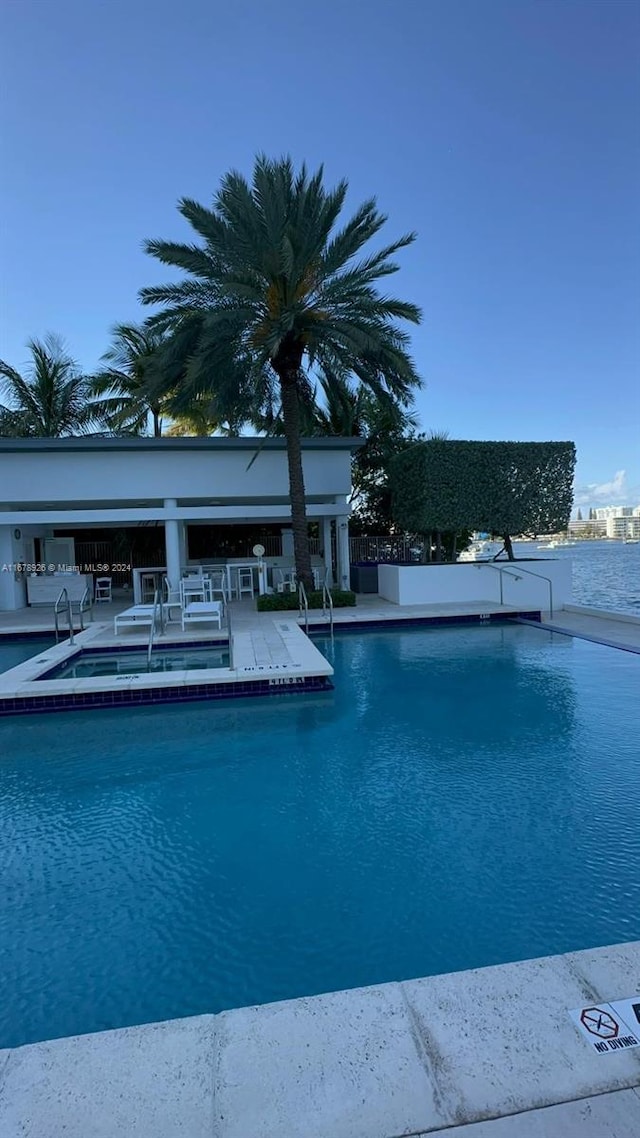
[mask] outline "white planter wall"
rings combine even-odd
[[[502,578],[502,603],[522,609],[549,610],[550,593],[548,581],[532,575],[539,574],[551,580],[554,608],[560,608],[572,599],[571,578],[572,568],[570,560],[556,560],[547,559],[527,562],[500,562],[501,573],[490,563],[472,563],[449,565],[417,565],[413,566],[380,565],[378,572],[380,596],[395,604],[410,605],[470,603],[486,601],[495,604],[501,602],[500,583]]]

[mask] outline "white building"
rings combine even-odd
[[[161,527],[165,570],[170,581],[178,581],[182,570],[189,564],[188,533],[193,526],[238,524],[273,525],[281,527],[283,560],[293,560],[286,446],[283,438],[106,438],[86,437],[62,439],[0,439],[0,610],[15,610],[34,602],[43,578],[76,565],[75,540],[67,531],[82,531],[89,540],[93,531],[147,525]],[[308,438],[301,441],[308,518],[319,525],[319,555],[338,586],[349,588],[348,498],[351,487],[351,454],[360,444],[359,440],[340,438]],[[24,570],[24,565],[38,566],[36,579]]]
[[[633,511],[629,511],[629,513],[622,516],[617,516],[609,517],[606,522],[606,537],[621,540],[627,539],[636,540],[640,539],[640,512]]]
[[[579,537],[583,536],[585,532],[589,535],[596,534],[606,538],[606,532],[607,522],[604,520],[579,519],[581,520],[571,520],[568,525],[568,531],[571,537]]]
[[[633,515],[633,508],[624,506],[607,506],[605,507],[598,507],[595,511],[596,519],[601,520],[607,520],[613,518],[621,518]]]

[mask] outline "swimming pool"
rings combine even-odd
[[[84,650],[38,677],[41,681],[56,678],[84,678],[117,675],[134,675],[145,673],[197,670],[229,667],[229,649],[222,644],[206,644],[197,646],[189,645],[154,648],[149,662],[146,651],[108,651]]]
[[[15,667],[32,657],[54,646],[56,638],[50,635],[22,637],[14,637],[2,635],[0,639],[0,673]]]
[[[0,910],[0,971],[5,983],[0,1009],[0,1046],[52,1037],[595,946],[640,937],[640,743],[632,724],[640,690],[640,656],[522,625],[448,629],[410,629],[335,636],[335,690],[318,695],[111,711],[72,712],[62,717],[37,715],[1,721],[0,865],[4,866]]]

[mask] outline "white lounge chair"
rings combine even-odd
[[[197,601],[191,601],[184,606],[182,610],[182,629],[184,631],[187,624],[198,623],[215,623],[220,630],[222,627],[222,602],[218,601],[211,601],[207,602]]]
[[[132,606],[114,617],[114,633],[117,634],[120,627],[148,627],[158,620],[160,615],[160,606],[146,604]]]

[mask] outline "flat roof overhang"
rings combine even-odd
[[[53,453],[76,452],[156,452],[181,451],[185,452],[208,451],[212,452],[237,451],[286,451],[286,440],[282,437],[237,436],[233,437],[108,437],[87,435],[64,438],[30,438],[26,439],[0,438],[0,453],[29,453],[48,452]],[[302,451],[355,451],[365,444],[363,439],[354,437],[322,436],[301,438]]]

